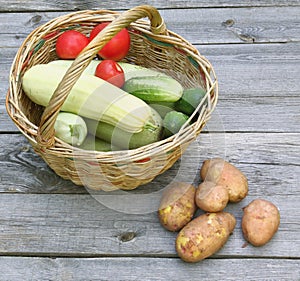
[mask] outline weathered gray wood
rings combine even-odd
[[[194,44],[234,43],[273,42],[288,42],[299,41],[300,36],[298,20],[298,16],[300,12],[300,7],[256,7],[252,8],[241,8],[237,11],[235,8],[209,9],[184,9],[160,10],[168,29],[174,31]],[[69,12],[36,12],[34,13],[3,13],[0,19],[0,24],[4,33],[9,34],[16,38],[15,43],[10,37],[10,42],[16,46],[20,40],[26,36],[34,29],[40,25],[54,18]],[[288,15],[289,20],[286,19]]]
[[[0,260],[1,281],[28,280],[251,280],[299,280],[300,274],[299,206],[300,194],[298,179],[300,164],[300,133],[299,129],[300,89],[299,77],[300,67],[300,32],[299,27],[300,2],[296,0],[260,1],[197,0],[187,1],[175,0],[142,2],[138,0],[130,1],[52,1],[12,0],[7,3],[0,0],[1,18],[0,67]],[[29,32],[44,22],[73,10],[101,8],[124,10],[146,2],[158,7],[169,29],[179,34],[197,46],[201,53],[209,58],[217,73],[220,89],[220,98],[216,112],[199,138],[172,168],[149,184],[130,192],[94,193],[58,178],[33,151],[5,113],[5,95],[8,85],[8,72],[17,49]],[[167,231],[161,227],[155,212],[160,198],[160,191],[173,179],[186,179],[198,183],[201,160],[217,156],[223,157],[233,163],[246,174],[249,182],[249,196],[238,204],[229,204],[226,209],[237,217],[236,229],[226,245],[212,257],[196,264],[186,264],[177,257],[174,245],[176,234]],[[259,197],[270,200],[280,208],[281,222],[279,230],[268,244],[259,248],[246,245],[241,230],[242,208],[252,200]]]
[[[141,280],[191,280],[215,281],[220,280],[252,280],[298,281],[300,273],[300,264],[299,260],[286,259],[288,260],[258,259],[254,260],[248,259],[208,259],[196,264],[191,264],[185,263],[177,259],[163,258],[165,259],[155,258],[90,258],[86,259],[62,258],[51,259],[47,258],[40,258],[0,257],[0,268],[2,272],[1,280],[5,281],[16,280],[44,280],[67,281],[94,281],[99,280],[103,281],[107,280],[112,281],[120,280],[124,281]]]
[[[295,188],[299,180],[296,175],[300,173],[300,151],[299,134],[254,134],[250,133],[246,134],[222,133],[216,134],[207,132],[200,135],[196,142],[191,145],[179,161],[168,171],[162,175],[157,177],[154,182],[141,187],[141,193],[145,192],[158,190],[163,186],[172,181],[175,176],[191,182],[199,183],[198,171],[203,160],[208,158],[217,157],[222,157],[235,164],[247,175],[252,195],[275,195],[296,194],[300,193]],[[61,179],[52,172],[39,156],[34,153],[32,148],[22,135],[10,135],[0,134],[0,180],[0,192],[51,193],[86,193],[86,189],[74,185],[70,182]]]
[[[160,8],[183,8],[187,7],[191,8],[212,7],[224,7],[237,6],[241,7],[262,6],[299,6],[299,1],[295,0],[285,1],[284,0],[270,1],[265,0],[261,1],[257,0],[253,1],[241,1],[215,0],[211,1],[205,0],[201,0],[183,1],[179,0],[157,1],[144,1],[136,0],[126,1],[122,0],[117,2],[117,4],[113,1],[101,1],[101,3],[94,1],[85,1],[75,0],[66,2],[58,1],[39,1],[38,4],[34,1],[30,0],[12,0],[6,1],[0,0],[0,11],[29,11],[54,10],[52,11],[61,10],[98,9],[127,9],[135,6],[147,4]]]
[[[118,195],[119,206],[107,207],[111,199],[108,193],[96,196],[85,195],[39,194],[1,194],[0,199],[0,251],[1,255],[60,256],[90,256],[125,255],[163,257],[167,256],[176,257],[175,244],[176,233],[171,233],[160,226],[156,212],[146,213],[140,199],[133,194],[113,195],[115,200]],[[299,249],[300,245],[299,234],[300,227],[299,220],[299,195],[276,195],[268,196],[261,194],[262,197],[273,202],[280,208],[281,218],[280,228],[271,241],[262,247],[245,246],[245,241],[242,234],[240,225],[243,207],[258,196],[250,195],[240,203],[227,206],[226,211],[234,214],[237,220],[237,226],[224,247],[213,256],[222,258],[247,257],[300,258]],[[134,205],[134,212],[127,207],[128,213],[121,213],[112,208],[119,208],[131,196],[132,200],[130,204]],[[149,199],[160,201],[158,196],[148,194]]]

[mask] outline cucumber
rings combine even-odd
[[[157,141],[161,139],[162,135],[162,119],[156,111],[152,109],[152,122],[156,125],[156,129],[148,128],[144,128],[141,132],[133,134],[127,132],[119,128],[113,126],[109,124],[102,122],[98,122],[94,120],[89,119],[85,119],[89,133],[94,135],[101,139],[118,147],[121,149],[132,149],[140,147]]]
[[[123,87],[124,90],[129,93],[149,103],[152,102],[174,102],[180,99],[183,93],[183,88],[181,84],[173,78],[164,76],[142,76],[140,77],[134,77],[126,81]]]
[[[119,148],[109,143],[94,136],[95,135],[88,134],[83,143],[79,146],[81,149],[88,150],[97,151],[101,151],[105,152],[110,151],[120,150]]]
[[[204,97],[206,93],[204,89],[200,88],[188,88],[190,89],[185,89],[182,96],[175,104],[175,108],[176,110],[184,113],[190,116],[194,111]]]
[[[172,135],[177,133],[180,129],[186,122],[189,118],[187,115],[181,112],[175,111],[174,110],[169,112],[168,112],[163,120],[164,133],[164,137],[168,137]]]
[[[167,75],[161,72],[151,69],[136,65],[128,63],[122,62],[118,62],[119,66],[120,65],[124,72],[125,77],[125,81],[130,79],[134,77],[149,76],[167,76]],[[92,60],[83,73],[86,74],[94,75],[97,65],[102,61],[100,60]],[[48,63],[48,64],[62,67],[66,68],[70,67],[73,61],[74,60],[57,60],[53,61]]]
[[[151,108],[142,100],[131,95],[119,88],[93,75],[83,74],[77,81],[62,106],[61,111],[71,112],[84,117],[102,121],[118,127],[131,133],[136,133],[141,131],[146,127],[156,127],[150,122],[151,112]],[[22,87],[27,96],[35,103],[43,106],[47,106],[50,99],[68,69],[50,64],[40,64],[32,67],[26,71],[22,78]]]

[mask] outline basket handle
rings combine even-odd
[[[89,64],[91,61],[107,42],[122,29],[128,27],[132,22],[145,17],[149,18],[151,26],[151,31],[155,34],[167,35],[167,30],[164,22],[157,9],[149,5],[141,5],[143,6],[138,6],[126,11],[121,14],[102,30],[97,35],[83,50],[77,57],[66,72],[52,96],[42,115],[40,124],[37,131],[37,142],[40,147],[45,148],[50,148],[55,144],[54,135],[54,125],[59,111],[71,90],[74,85],[84,70]]]

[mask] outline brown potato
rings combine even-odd
[[[216,213],[208,213],[201,215],[190,222],[183,228],[181,230],[177,236],[176,241],[176,250],[178,254],[181,259],[187,262],[197,262],[206,258],[212,255],[222,248],[227,241],[230,235],[233,231],[235,227],[236,223],[236,219],[230,213],[222,212]]]
[[[214,182],[218,185],[224,186],[228,189],[229,195],[229,202],[239,202],[247,196],[248,192],[248,182],[246,176],[238,169],[233,165],[220,158],[216,158],[214,159],[206,160],[204,161],[200,171],[200,174],[203,181],[210,181]]]
[[[266,200],[262,199],[255,199],[244,208],[243,209],[244,212],[242,220],[242,229],[244,237],[248,242],[255,246],[260,246],[264,245],[271,240],[271,239],[277,231],[279,227],[280,221],[280,214],[278,208],[272,203]]]
[[[162,226],[171,231],[178,231],[184,226],[192,219],[195,212],[197,208],[195,202],[195,196],[196,188],[192,185],[187,183],[181,182],[173,182],[166,190],[163,194],[161,200],[158,212],[159,219]]]
[[[201,209],[207,212],[218,212],[223,210],[227,205],[229,201],[229,196],[228,189],[225,187],[221,185],[217,185],[213,182],[208,181],[204,181],[197,188],[195,197],[196,205]]]

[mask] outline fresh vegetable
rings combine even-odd
[[[229,195],[229,202],[239,202],[247,196],[248,192],[248,182],[246,176],[238,169],[233,165],[220,158],[216,158],[214,159],[205,160],[202,165],[200,172],[201,177],[203,181],[210,181],[215,183],[215,184],[224,186],[228,189]]]
[[[222,247],[227,241],[230,235],[233,231],[235,227],[236,223],[236,219],[230,213],[222,212],[216,213],[208,213],[201,215],[190,222],[184,227],[180,231],[176,239],[176,250],[178,254],[181,259],[187,262],[197,262],[206,258],[212,255],[222,248]]]
[[[104,151],[102,152],[109,151],[113,151],[120,150],[119,148],[111,144],[94,136],[95,135],[88,134],[84,141],[79,147],[86,150],[99,151]]]
[[[175,106],[175,104],[171,102],[157,102],[155,103],[148,103],[151,107],[157,111],[162,118],[164,118],[167,113],[174,110]]]
[[[218,212],[224,210],[227,205],[229,201],[229,196],[228,189],[224,186],[220,185],[216,185],[214,182],[204,181],[198,186],[195,197],[196,205],[201,209],[204,211],[209,212]]]
[[[85,120],[90,133],[107,142],[117,146],[121,149],[132,149],[140,147],[157,141],[161,139],[162,131],[162,119],[156,111],[152,109],[152,116],[151,121],[155,126],[155,128],[144,128],[141,132],[133,134],[125,131],[110,124],[89,119]]]
[[[59,58],[64,59],[72,59],[76,58],[83,49],[88,45],[89,41],[87,37],[83,34],[78,31],[74,30],[69,30],[64,32],[57,38],[56,45],[56,52]]]
[[[119,32],[107,43],[105,45],[99,52],[98,54],[104,59],[108,59],[116,61],[118,61],[124,58],[127,54],[130,48],[130,36],[126,28],[124,28]],[[91,32],[89,37],[90,41],[102,30],[110,23],[108,22],[103,22],[94,27]]]
[[[120,88],[124,85],[125,81],[124,71],[118,63],[112,60],[104,60],[100,62],[96,68],[95,73],[96,76]]]
[[[161,72],[151,69],[136,65],[129,63],[121,62],[119,61],[118,63],[121,67],[123,70],[125,76],[125,80],[129,80],[130,78],[137,77],[142,77],[155,76],[159,77],[161,76],[165,76],[170,77],[165,74]],[[84,74],[89,74],[94,75],[95,73],[96,68],[101,60],[92,60],[85,70],[84,69]],[[55,60],[48,63],[50,64],[54,64],[54,65],[63,67],[68,68],[70,67],[73,61],[69,60]]]
[[[190,89],[185,89],[182,96],[175,104],[175,109],[188,115],[189,116],[192,114],[206,94],[205,90],[201,88],[188,88]]]
[[[155,129],[156,125],[151,122],[152,114],[150,106],[141,100],[131,95],[109,83],[99,78],[92,75],[83,75],[78,80],[72,89],[67,98],[62,106],[61,110],[77,114],[84,117],[105,122],[129,132],[134,133],[140,132],[145,128],[151,128]],[[23,90],[32,101],[43,106],[47,106],[51,97],[65,73],[68,69],[49,64],[43,64],[41,65],[36,65],[27,70],[24,75],[22,81]]]
[[[183,88],[181,84],[177,81],[171,77],[163,76],[140,76],[138,77],[134,77],[126,81],[123,87],[124,90],[129,93],[147,102],[174,102],[180,99],[183,92]]]
[[[162,226],[171,231],[178,231],[183,227],[189,222],[190,222],[196,210],[195,197],[195,192],[196,190],[194,186],[187,183],[181,182],[173,182],[165,191],[162,196],[158,212],[159,219]]]
[[[244,237],[250,243],[255,246],[260,246],[264,245],[269,242],[277,231],[279,227],[280,221],[280,214],[278,209],[272,202],[262,199],[256,199],[251,202],[245,207],[243,209],[244,212],[242,220],[242,229]]]
[[[189,117],[183,113],[182,112],[174,111],[175,110],[168,112],[165,116],[163,120],[164,132],[164,136],[167,137],[172,136],[170,135],[176,134],[187,121]]]
[[[80,146],[83,142],[85,139],[87,135],[87,127],[85,122],[82,117],[79,116],[75,114],[66,112],[59,112],[59,113],[55,122],[54,126],[55,132],[55,136],[64,141],[68,143],[76,146]]]

